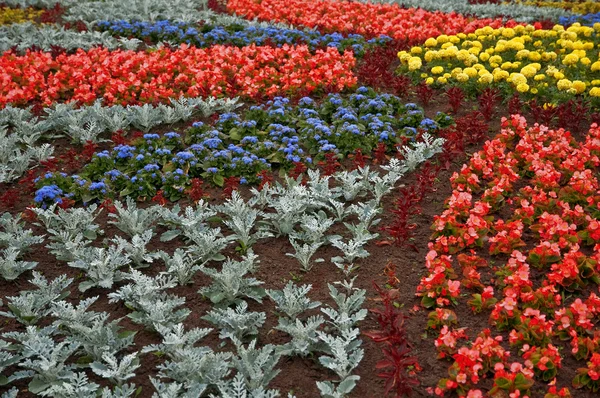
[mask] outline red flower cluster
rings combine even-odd
[[[257,98],[279,95],[307,94],[318,89],[338,91],[355,84],[357,80],[351,71],[356,61],[351,51],[341,55],[337,49],[318,50],[312,55],[307,46],[262,47],[253,45],[240,48],[217,45],[203,50],[184,45],[174,50],[165,48],[143,52],[111,50],[96,48],[86,51],[80,50],[73,54],[62,54],[53,58],[51,54],[40,52],[27,52],[23,57],[7,51],[0,58],[0,107],[7,104],[25,105],[35,101],[48,105],[56,102],[75,101],[80,104],[89,104],[102,97],[106,104],[131,104],[164,102],[170,98],[208,96],[235,96],[239,95]]]
[[[442,34],[470,33],[481,27],[490,26],[497,28],[504,24],[502,18],[492,19],[477,19],[454,13],[431,12],[420,9],[406,9],[396,4],[374,4],[349,1],[313,0],[263,0],[259,2],[252,0],[228,0],[227,7],[229,11],[244,16],[249,19],[257,18],[261,20],[281,22],[296,25],[301,25],[319,30],[323,32],[357,33],[369,38],[386,35],[396,39],[407,39],[412,43],[422,42],[431,37],[436,37]],[[510,27],[515,26],[515,22],[511,20],[503,25]]]
[[[600,388],[600,332],[593,332],[600,317],[600,296],[583,289],[591,283],[600,284],[600,193],[596,170],[600,165],[600,126],[593,124],[584,142],[579,143],[565,129],[551,130],[543,126],[528,127],[524,118],[516,115],[503,120],[501,133],[487,143],[451,179],[453,192],[446,202],[447,209],[434,219],[432,240],[426,259],[427,275],[423,277],[417,291],[425,307],[439,307],[429,314],[429,324],[443,325],[435,343],[441,357],[453,356],[454,362],[449,369],[449,377],[441,380],[435,391],[439,396],[451,390],[466,396],[481,396],[475,388],[479,379],[495,369],[494,385],[489,394],[504,394],[516,397],[527,395],[536,377],[546,382],[555,378],[562,361],[556,342],[562,340],[570,343],[571,352],[577,359],[590,361],[587,368],[580,368],[573,387]],[[456,341],[465,336],[454,316],[452,324],[440,322],[443,307],[458,303],[459,291],[476,290],[467,304],[476,314],[490,309],[489,322],[501,331],[508,330],[510,346],[521,348],[522,363],[508,361],[508,352],[485,364],[491,348],[477,348],[483,339],[459,348]],[[489,254],[496,257],[494,269],[481,256]],[[576,298],[569,303],[563,303],[563,298],[586,293],[587,298]],[[535,240],[531,249],[526,249],[525,235]],[[530,265],[542,271],[532,278]],[[567,396],[567,390],[560,390],[560,396]],[[460,273],[466,277],[462,280],[457,279]]]

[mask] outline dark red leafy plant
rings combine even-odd
[[[377,376],[386,380],[385,391],[386,395],[393,393],[397,396],[410,396],[414,386],[420,384],[415,374],[420,368],[416,357],[412,355],[412,346],[408,339],[404,323],[407,318],[394,304],[393,295],[396,290],[385,290],[373,282],[373,286],[380,296],[376,300],[381,302],[384,308],[375,308],[370,310],[379,325],[379,329],[367,332],[363,334],[382,346],[382,352],[385,358],[377,363],[376,368],[381,371]]]

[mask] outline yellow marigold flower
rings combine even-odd
[[[439,44],[443,44],[448,42],[449,41],[449,37],[447,35],[443,34],[437,37],[437,41]]]
[[[469,80],[469,76],[466,73],[462,72],[460,73],[458,73],[455,78],[460,82],[465,82]]]
[[[426,84],[429,85],[433,84],[435,80],[434,79],[433,77],[428,77],[425,81]]]
[[[443,77],[446,79],[448,79],[452,77],[452,74],[448,73],[444,73]]]
[[[505,80],[510,76],[508,72],[502,70],[498,72],[493,74],[494,80],[494,81],[498,82],[499,81]]]
[[[429,38],[425,41],[424,45],[427,47],[433,47],[437,46],[438,42],[435,38]]]
[[[565,56],[562,61],[562,64],[567,65],[567,66],[576,64],[579,60],[579,57],[575,54],[572,53]]]
[[[595,97],[600,97],[600,87],[594,87],[589,91],[589,95]]]
[[[566,91],[572,88],[573,84],[570,80],[566,79],[562,79],[558,81],[557,84],[558,89],[562,91]]]
[[[474,67],[477,71],[484,70],[485,70],[485,66],[479,63],[477,63],[473,65],[473,69]]]
[[[516,59],[521,60],[527,58],[528,58],[530,51],[526,49],[525,49],[518,51],[516,55],[515,54]]]
[[[420,69],[422,65],[422,61],[421,58],[417,57],[411,57],[408,61],[409,70],[412,71],[414,71]]]
[[[498,63],[498,64],[502,62],[503,61],[501,56],[497,55],[494,55],[490,57],[489,61],[490,65],[492,63]]]
[[[584,58],[581,58],[579,62],[584,65],[587,66],[589,66],[591,64],[591,60],[587,57],[582,57]]]
[[[410,51],[412,55],[413,54],[420,54],[424,51],[423,50],[422,48],[417,46],[418,47],[412,47]]]
[[[490,73],[486,73],[479,77],[478,82],[484,84],[489,84],[494,81],[494,76]]]
[[[585,82],[578,80],[574,80],[572,86],[576,91],[578,95],[582,93],[586,90],[587,86]]]
[[[428,74],[426,73],[421,73],[420,77],[424,79],[428,77]]]
[[[532,94],[538,94],[538,89],[534,87],[535,88],[531,88],[530,91]]]
[[[461,32],[460,34],[459,32],[456,36],[460,39],[463,40],[467,38],[467,35]]]
[[[544,43],[540,40],[535,41],[533,44],[535,47],[541,47],[543,44]]]
[[[441,76],[437,78],[437,82],[441,84],[446,84],[447,82],[447,78],[442,76]]]
[[[559,80],[564,79],[565,75],[561,72],[558,71],[554,73],[552,77],[557,80]]]
[[[449,41],[454,44],[455,44],[459,43],[461,39],[455,35],[449,37]]]
[[[540,81],[545,79],[547,77],[543,74],[538,74],[534,76],[534,80],[536,81]]]
[[[597,80],[594,80],[590,83],[594,86],[600,86],[600,80],[596,79]]]
[[[458,67],[459,68],[454,68],[451,72],[452,77],[456,78],[456,77],[458,74],[463,72],[462,68]]]
[[[527,83],[521,83],[516,86],[517,91],[521,92],[522,93],[528,92],[530,87],[529,86]]]
[[[592,64],[590,69],[591,69],[592,72],[600,71],[600,61],[597,61]]]
[[[501,66],[502,69],[504,70],[508,70],[512,68],[513,66],[514,65],[510,62],[504,62]]]
[[[533,77],[537,74],[537,70],[534,66],[530,65],[524,66],[526,67],[521,68],[520,73],[524,75],[525,77],[529,78]]]
[[[446,42],[441,45],[441,49],[446,49],[453,46],[453,43],[451,42]]]
[[[436,66],[432,68],[431,71],[432,74],[437,74],[435,75],[442,74],[444,72],[444,68],[441,66]]]
[[[438,54],[438,52],[429,50],[424,54],[424,58],[426,62],[430,62],[436,59]]]
[[[527,81],[527,79],[523,74],[519,73],[511,73],[508,80],[514,84],[517,85],[528,82]]]
[[[486,52],[484,52],[479,54],[479,59],[484,62],[488,61],[490,58],[490,54]]]
[[[478,76],[477,70],[475,68],[471,67],[468,67],[463,70],[464,74],[465,73],[471,78]]]
[[[469,52],[463,49],[461,51],[460,49],[456,55],[457,60],[462,61],[464,61],[469,58]]]
[[[503,28],[501,34],[502,32],[502,36],[507,38],[511,38],[515,36],[515,31],[511,28]]]

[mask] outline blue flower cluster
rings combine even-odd
[[[49,185],[43,186],[35,192],[34,202],[38,205],[45,209],[49,205],[56,203],[62,203],[62,198],[63,192],[56,184]]]
[[[582,15],[576,15],[568,17],[564,16],[559,18],[559,24],[565,26],[571,25],[578,22],[582,25],[587,26],[592,26],[596,23],[600,23],[600,12],[598,13],[593,13]]]
[[[135,37],[142,40],[149,40],[153,42],[168,41],[179,43],[185,43],[199,47],[207,47],[218,44],[241,46],[247,46],[251,44],[262,45],[272,45],[280,47],[285,44],[291,45],[306,44],[312,50],[325,47],[336,47],[341,51],[351,48],[356,55],[362,55],[369,46],[381,45],[393,39],[387,36],[366,40],[362,35],[354,34],[344,36],[338,33],[326,34],[325,35],[313,30],[284,29],[272,27],[266,27],[244,26],[237,24],[225,26],[201,25],[193,25],[181,22],[174,22],[163,20],[152,22],[128,21],[121,20],[117,21],[102,21],[97,24],[100,30],[108,31],[112,34],[127,37]]]
[[[378,94],[369,88],[361,87],[351,95],[330,94],[320,104],[308,97],[302,98],[296,106],[287,98],[278,97],[262,105],[251,106],[243,114],[223,113],[212,123],[195,122],[184,134],[170,132],[162,135],[149,133],[126,145],[117,145],[113,149],[98,152],[79,174],[69,176],[59,173],[49,173],[37,182],[39,189],[36,195],[36,202],[45,203],[66,192],[78,200],[87,202],[109,196],[153,197],[160,188],[172,201],[180,198],[192,178],[202,178],[220,186],[227,177],[238,176],[242,183],[258,183],[260,172],[277,167],[284,170],[291,168],[296,161],[309,164],[324,157],[325,153],[332,152],[343,158],[359,149],[366,155],[381,144],[391,151],[398,144],[415,138],[419,131],[433,133],[453,122],[449,116],[438,112],[435,120],[425,117],[423,110],[413,103],[404,104],[399,97],[388,94]]]

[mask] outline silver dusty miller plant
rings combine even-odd
[[[257,256],[250,250],[241,261],[235,261],[231,259],[227,259],[223,264],[221,271],[205,267],[201,267],[201,271],[212,279],[212,284],[199,290],[198,293],[210,299],[212,303],[222,306],[228,306],[234,304],[240,303],[242,298],[249,298],[261,303],[266,291],[260,286],[264,283],[255,278],[245,276],[250,272],[256,269]]]

